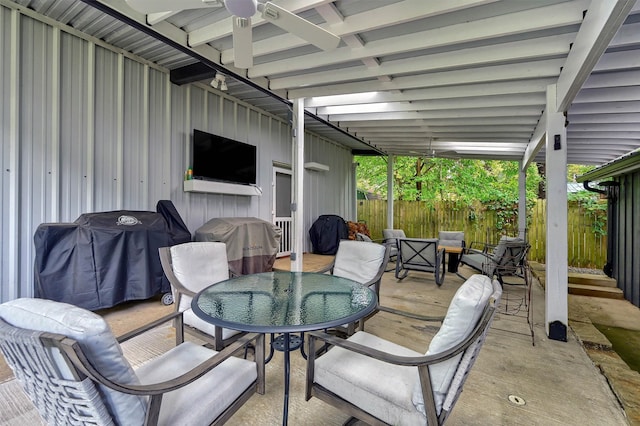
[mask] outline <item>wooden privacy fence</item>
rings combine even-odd
[[[501,215],[490,209],[454,202],[440,202],[432,204],[422,201],[394,201],[394,227],[405,231],[407,236],[418,238],[430,238],[437,237],[440,230],[464,230],[467,247],[473,242],[475,246],[485,242],[496,244],[501,235],[518,236],[517,217],[510,215]],[[594,232],[594,221],[579,202],[570,202],[568,214],[568,266],[598,269],[602,268],[606,261],[607,237]],[[538,200],[527,212],[527,239],[531,245],[528,260],[545,263],[546,239],[546,200]],[[366,223],[374,239],[382,239],[382,229],[387,228],[387,200],[358,200],[358,220]]]

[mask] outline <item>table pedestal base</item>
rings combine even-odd
[[[289,335],[289,350],[296,350],[302,345],[303,341],[302,336],[295,334],[293,335]],[[283,334],[274,338],[271,344],[273,349],[283,352],[285,351],[285,335]]]

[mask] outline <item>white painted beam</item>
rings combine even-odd
[[[581,1],[568,2],[534,9],[456,24],[412,34],[372,41],[363,48],[356,51],[349,48],[339,48],[330,52],[323,52],[306,55],[302,58],[298,57],[293,60],[286,59],[257,65],[250,69],[248,73],[249,77],[270,76],[286,72],[299,71],[320,66],[350,62],[364,58],[403,53],[450,45],[527,33],[534,31],[582,23],[582,11],[578,4],[588,5],[588,1]],[[348,18],[344,21],[351,32],[358,32]],[[377,16],[384,17],[379,9],[374,9]],[[344,35],[337,30],[337,35]]]
[[[349,114],[340,114],[325,116],[332,121],[347,122],[353,120],[385,120],[408,119],[427,119],[450,118],[468,118],[491,117],[517,117],[521,116],[528,117],[538,117],[541,113],[540,108],[536,107],[504,108],[496,107],[488,108],[466,109],[426,111],[385,112],[377,113]]]
[[[500,49],[496,49],[495,45],[463,49],[399,60],[385,62],[377,67],[356,66],[343,69],[338,72],[331,70],[295,75],[271,79],[270,87],[274,89],[291,89],[306,86],[326,85],[338,82],[353,81],[361,80],[365,78],[375,78],[385,75],[399,76],[424,72],[431,72],[443,70],[453,70],[463,68],[471,68],[496,64],[513,63],[537,60],[567,55],[571,43],[575,37],[574,33],[566,34],[501,44]]]
[[[428,88],[410,89],[393,92],[380,92],[364,93],[357,95],[347,95],[319,96],[305,99],[305,106],[309,108],[331,106],[365,104],[373,102],[390,102],[424,100],[450,99],[489,96],[512,95],[525,95],[541,93],[546,93],[546,87],[555,82],[556,78],[542,78],[538,79],[529,79],[522,81],[508,81],[488,82],[480,84],[467,84],[463,86],[432,87]]]
[[[558,106],[559,111],[566,111],[589,76],[597,63],[616,33],[620,28],[630,11],[635,4],[636,0],[605,0],[592,2],[582,24],[557,84]]]
[[[298,89],[287,91],[291,95],[304,95],[305,97],[333,95],[342,95],[352,93],[373,92],[383,90],[400,90],[444,86],[452,86],[464,84],[475,84],[511,80],[548,78],[552,77],[557,78],[564,63],[564,59],[552,59],[510,65],[510,67],[496,66],[479,67],[475,69],[437,72],[417,76],[399,77],[390,82],[368,81],[337,84],[325,86]]]
[[[485,96],[469,98],[459,98],[451,100],[445,99],[425,101],[399,102],[388,102],[359,105],[351,105],[320,107],[316,109],[316,115],[328,115],[358,113],[381,112],[423,111],[453,109],[466,108],[464,109],[498,107],[521,107],[536,106],[541,112],[544,108],[544,92],[537,94],[519,95]]]

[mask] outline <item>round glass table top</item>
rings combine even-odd
[[[210,323],[232,329],[251,332],[290,332],[307,331],[328,328],[353,322],[371,313],[377,305],[377,297],[371,289],[357,282],[343,278],[325,274],[297,272],[267,272],[240,276],[211,285],[197,294],[192,301],[192,310],[200,318]]]

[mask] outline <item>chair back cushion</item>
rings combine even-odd
[[[337,251],[333,271],[333,275],[353,280],[365,285],[377,277],[384,259],[386,249],[383,245],[371,242],[346,240],[342,240]]]
[[[444,320],[438,332],[433,338],[425,355],[438,354],[460,343],[470,335],[480,319],[483,311],[494,291],[492,279],[483,275],[475,274],[465,281],[457,291],[450,304]],[[445,397],[457,368],[462,354],[460,354],[447,360],[429,367],[437,411],[439,415]],[[413,402],[417,410],[426,415],[419,381],[417,381],[414,391]]]
[[[495,248],[493,254],[493,258],[494,262],[499,263],[502,258],[505,254],[508,244],[519,243],[525,243],[521,238],[515,237],[502,236],[500,239],[498,244]]]
[[[395,238],[406,238],[405,232],[403,230],[399,229],[383,229],[383,237],[385,240]]]
[[[464,231],[439,231],[439,235],[438,237],[440,246],[457,247],[462,247],[464,240]]]
[[[229,268],[227,260],[226,244],[221,242],[189,242],[170,247],[173,271],[178,280],[188,289],[194,292],[198,292],[210,285],[228,279],[229,277]],[[191,297],[182,297],[179,308],[180,312],[191,308]]]
[[[110,328],[103,318],[92,312],[69,304],[43,299],[23,298],[0,304],[0,317],[7,323],[15,327],[31,330],[65,335],[77,341],[86,357],[97,370],[106,377],[120,383],[129,384],[141,384],[132,368],[124,356],[120,346],[113,335]],[[144,424],[146,410],[146,398],[122,393],[100,385],[99,389],[110,412],[117,424]],[[73,379],[65,362],[57,350],[51,354],[63,378],[67,380]]]

